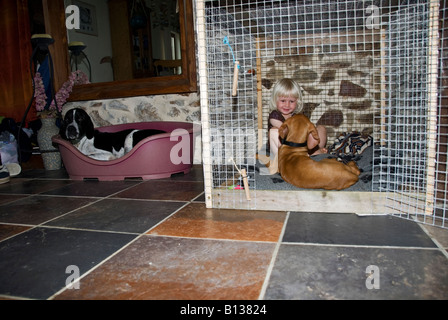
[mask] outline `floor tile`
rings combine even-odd
[[[37,299],[46,299],[65,287],[66,280],[73,273],[66,273],[66,268],[71,265],[78,266],[81,275],[86,272],[107,257],[136,237],[132,235],[94,232],[45,228],[35,228],[0,243],[0,294]]]
[[[13,183],[9,183],[0,185],[0,193],[5,194],[35,194],[44,192],[73,183],[73,181],[67,180],[35,180],[21,179]]]
[[[31,169],[33,170],[26,170],[22,171],[20,175],[17,177],[22,178],[30,178],[49,179],[67,179],[70,177],[65,169],[55,170],[35,169]]]
[[[69,228],[73,228],[99,230],[104,230],[126,232],[141,233],[146,231],[167,217],[186,203],[182,202],[154,201],[129,200],[113,199],[105,199],[73,212],[58,219],[53,220],[46,224],[48,226],[57,226]]]
[[[26,226],[10,225],[0,224],[0,241],[2,241],[17,234],[25,231],[30,229],[31,228]]]
[[[422,225],[424,229],[426,229],[430,235],[432,237],[437,240],[442,247],[448,249],[448,231],[447,229],[443,229],[439,227],[436,227],[428,225]]]
[[[190,201],[199,195],[204,191],[203,182],[178,181],[156,180],[150,180],[152,181],[147,181],[120,193],[114,196],[120,198],[146,199],[161,200],[186,201]]]
[[[434,243],[420,227],[419,225],[414,222],[390,216],[358,216],[354,214],[324,213],[305,213],[291,212],[288,221],[283,238],[283,242],[297,242],[306,243],[329,244],[369,245],[392,246],[425,247],[437,247]]]
[[[295,245],[281,244],[264,299],[448,299],[448,260],[439,250],[344,247],[329,246]],[[369,269],[366,275],[366,268],[373,265],[378,269]],[[378,289],[372,288],[375,283],[380,285]]]
[[[205,193],[203,192],[202,194],[192,200],[192,201],[197,202],[205,202]]]
[[[278,241],[286,216],[286,212],[258,211],[230,210],[226,209],[210,209],[206,208],[204,203],[192,203],[187,206],[149,232],[149,234],[158,235],[164,235],[184,237],[189,237],[242,240],[253,241]]]
[[[1,222],[36,225],[40,224],[76,209],[96,200],[90,198],[58,197],[38,196],[32,196],[6,204],[0,206],[0,222]]]
[[[80,181],[74,182],[69,185],[54,189],[43,194],[50,195],[61,195],[78,196],[101,197],[105,197],[121,191],[131,187],[142,182],[136,181],[107,181],[88,180],[84,181]]]
[[[202,169],[202,165],[193,165],[193,166],[190,172],[186,174],[182,173],[173,174],[170,178],[161,179],[161,180],[182,181],[203,181],[204,179],[203,171]]]
[[[24,198],[28,196],[29,195],[4,195],[0,194],[0,205],[4,204]]]
[[[265,277],[275,245],[271,243],[258,243],[174,238],[143,236],[121,251],[85,277],[80,280],[80,290],[66,290],[56,297],[56,299],[232,299],[257,299]]]
[[[266,286],[265,299],[448,299],[448,252],[436,247],[436,243],[448,250],[447,231],[420,225],[415,222],[388,216],[361,217],[353,214],[335,214],[209,209],[205,207],[202,166],[193,166],[191,173],[174,175],[170,178],[145,181],[70,181],[65,171],[26,170],[6,184],[0,186],[0,300],[28,298],[46,299],[60,292],[58,299],[257,299]],[[81,275],[80,290],[64,290],[66,281],[72,274],[65,269],[71,265],[79,267]],[[374,275],[379,274],[380,289],[367,289],[368,277],[365,269],[373,265]]]

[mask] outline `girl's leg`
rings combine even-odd
[[[309,149],[309,154],[312,155],[316,155],[326,153],[329,151],[326,149],[327,139],[327,132],[325,127],[319,124],[316,128],[318,132],[319,138],[319,144],[317,145],[317,141],[310,135],[308,139],[308,144],[315,145],[316,145],[316,147],[310,150]],[[314,141],[314,143],[311,142]]]
[[[280,143],[279,139],[278,128],[273,128],[269,130],[269,134],[270,154],[270,158],[272,159],[277,155],[279,147],[280,147]]]
[[[326,151],[323,153],[327,153],[326,144],[327,146],[327,131],[325,127],[321,125],[318,125],[317,128],[318,134],[320,139],[319,148]]]
[[[269,145],[270,150],[266,154],[262,151],[257,154],[257,159],[263,164],[270,168],[270,170],[274,170],[273,168],[278,165],[276,163],[277,158],[276,157],[278,153],[278,150],[280,146],[280,143],[278,135],[278,129],[276,128],[271,128],[268,133]]]
[[[270,174],[274,174],[278,172],[278,151],[280,147],[281,144],[279,140],[278,130],[277,128],[273,128],[269,130],[270,155],[269,172]]]

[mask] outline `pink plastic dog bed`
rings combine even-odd
[[[191,170],[193,159],[193,124],[181,122],[143,122],[137,123],[123,124],[97,128],[96,129],[102,132],[115,132],[127,129],[156,129],[165,131],[168,133],[159,134],[149,137],[141,141],[128,153],[120,158],[108,161],[95,160],[84,155],[68,141],[64,140],[58,135],[52,136],[52,141],[59,146],[59,150],[65,167],[71,179],[75,180],[92,179],[96,179],[103,181],[123,180],[127,178],[141,178],[144,180],[165,178],[169,177],[173,174],[182,172],[187,173]],[[178,154],[177,150],[182,146],[186,148],[185,141],[189,142],[190,159],[184,163],[174,164],[169,157],[171,152],[181,158],[183,154]],[[175,149],[172,148],[179,144]]]

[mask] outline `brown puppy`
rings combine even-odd
[[[284,180],[293,185],[301,188],[314,189],[339,190],[347,188],[356,183],[360,172],[355,162],[351,161],[347,165],[340,162],[335,159],[324,159],[318,162],[311,159],[308,153],[308,149],[312,149],[315,146],[311,146],[308,138],[310,134],[319,142],[319,136],[316,128],[305,115],[295,115],[285,121],[279,130],[279,135],[282,141],[279,153],[278,165],[280,174]]]

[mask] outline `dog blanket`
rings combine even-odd
[[[339,136],[335,141],[332,146],[329,147],[328,150],[329,153],[337,156],[342,155],[349,155],[353,156],[361,154],[367,147],[372,146],[373,142],[373,138],[369,135],[363,135],[358,132],[354,132],[350,133],[344,133]]]

